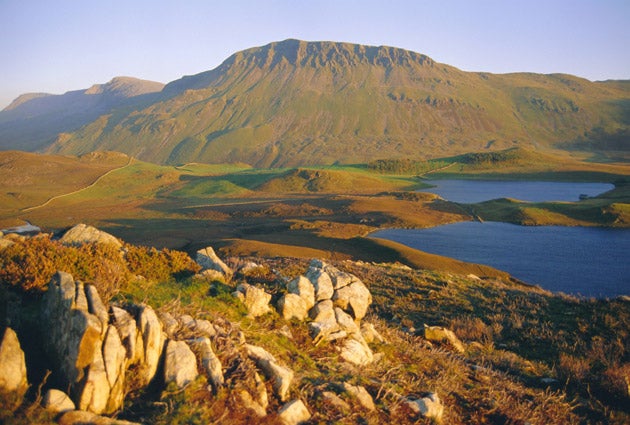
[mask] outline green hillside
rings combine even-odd
[[[630,90],[627,82],[593,82],[569,75],[511,74],[501,75],[465,72],[417,53],[390,47],[376,47],[341,43],[287,40],[235,53],[216,69],[177,80],[165,86],[157,101],[148,106],[112,111],[75,132],[60,135],[48,151],[54,153],[79,154],[97,150],[117,150],[151,162],[164,164],[242,162],[258,167],[277,167],[342,163],[363,163],[382,158],[435,158],[475,151],[524,147],[550,149],[627,152],[627,135],[630,116]]]

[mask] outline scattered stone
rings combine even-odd
[[[196,379],[198,375],[196,357],[185,341],[179,341],[169,340],[166,345],[165,351],[164,370],[164,378],[166,385],[174,381],[178,388],[182,388]]]
[[[339,397],[338,395],[330,391],[325,391],[321,393],[322,399],[329,405],[333,407],[339,411],[344,412],[350,411],[350,405]]]
[[[340,355],[343,360],[358,366],[362,366],[371,363],[374,359],[373,353],[366,343],[355,339],[347,339],[343,344]]]
[[[308,317],[308,312],[309,308],[305,300],[298,295],[293,293],[289,293],[282,296],[278,302],[278,308],[280,313],[285,320],[290,320],[294,318],[301,321]]]
[[[216,254],[212,247],[209,246],[196,252],[196,261],[203,269],[210,270],[214,270],[222,273],[224,277],[229,279],[232,276],[233,272]]]
[[[62,413],[75,410],[75,405],[68,395],[62,391],[57,389],[49,389],[44,396],[42,402],[42,407],[52,412],[57,413]]]
[[[372,396],[368,392],[363,386],[357,386],[344,382],[343,385],[343,389],[352,397],[357,401],[360,406],[369,411],[373,411],[376,410],[373,400]]]
[[[254,286],[245,283],[239,285],[233,295],[240,299],[245,305],[248,311],[248,315],[251,317],[259,317],[271,311],[269,305],[272,296],[263,290]]]
[[[215,391],[224,384],[224,377],[221,362],[212,349],[210,339],[206,337],[202,337],[192,341],[192,348],[197,351],[201,360],[201,365]]]
[[[450,343],[457,352],[462,353],[466,350],[462,343],[452,331],[443,327],[437,326],[430,326],[424,325],[424,338],[432,342],[446,342]]]
[[[416,416],[420,416],[440,422],[443,416],[444,406],[436,393],[429,393],[428,395],[420,399],[412,398],[407,398],[405,404]]]
[[[258,402],[254,400],[250,393],[245,390],[242,390],[238,392],[239,399],[240,397],[241,404],[244,408],[252,411],[258,418],[264,418],[267,414],[266,409],[261,406]]]
[[[11,411],[21,404],[25,393],[28,387],[25,355],[21,348],[17,335],[11,328],[7,327],[0,343],[0,392],[10,396]]]
[[[291,383],[293,379],[294,375],[293,371],[283,366],[279,365],[274,357],[268,352],[262,348],[254,345],[246,344],[245,347],[248,355],[262,371],[265,376],[272,382],[272,387],[275,394],[279,397],[280,401],[286,401]]]
[[[312,417],[306,406],[301,400],[297,399],[287,403],[278,411],[278,416],[281,422],[285,425],[297,425],[303,423],[307,421]]]
[[[78,246],[89,243],[108,244],[114,245],[118,248],[122,248],[122,242],[112,235],[102,231],[94,227],[80,223],[66,231],[60,239],[60,242],[65,245]]]
[[[258,403],[266,410],[268,406],[269,402],[267,390],[265,383],[261,376],[257,372],[254,375],[254,381],[256,385],[256,398]]]
[[[315,289],[313,285],[309,279],[304,276],[300,276],[293,280],[287,285],[287,289],[289,293],[298,295],[306,303],[307,309],[311,309],[315,304]]]
[[[213,324],[209,320],[201,319],[195,319],[194,326],[193,330],[199,334],[203,336],[209,337],[213,337],[217,335],[217,332]]]
[[[379,332],[375,328],[373,324],[365,322],[361,324],[360,330],[363,337],[366,342],[369,343],[376,341],[383,344],[385,340]]]
[[[554,385],[558,383],[558,380],[553,378],[547,377],[540,379],[540,382],[545,385]]]

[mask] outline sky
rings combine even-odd
[[[311,41],[337,41],[399,47],[428,55],[435,60],[467,71],[506,72],[568,73],[592,80],[630,79],[630,0],[257,0],[0,0],[0,110],[21,94],[31,92],[58,94],[106,82],[117,76],[129,76],[166,83],[182,77],[213,69],[235,52],[289,38]]]

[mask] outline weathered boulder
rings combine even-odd
[[[192,341],[192,349],[197,352],[201,361],[201,365],[207,376],[209,381],[214,389],[216,390],[224,384],[224,376],[221,362],[212,349],[210,339],[206,337],[202,337]]]
[[[102,231],[94,227],[80,223],[66,231],[60,239],[60,242],[65,245],[82,245],[88,243],[110,244],[120,248],[122,247],[122,242],[112,235]]]
[[[372,302],[372,297],[370,291],[361,281],[357,280],[348,285],[340,288],[335,291],[332,299],[334,304],[350,314],[357,320],[361,320],[365,315],[369,306]]]
[[[357,401],[360,406],[369,411],[374,411],[376,408],[373,401],[372,397],[363,386],[357,386],[344,382],[343,387],[344,391],[348,393],[351,397]]]
[[[461,353],[465,352],[465,348],[463,344],[452,331],[443,327],[437,326],[430,326],[424,325],[424,338],[432,342],[437,342],[441,343],[448,342],[457,351]]]
[[[185,341],[179,341],[169,340],[166,345],[165,351],[164,370],[164,378],[166,385],[174,381],[178,388],[182,388],[196,379],[198,375],[197,368],[197,363],[195,355]]]
[[[232,276],[233,272],[216,254],[212,247],[207,247],[200,250],[196,252],[196,261],[203,269],[210,270],[215,270],[221,272],[226,278],[230,278]]]
[[[272,296],[264,291],[264,290],[245,283],[239,285],[233,295],[240,299],[245,305],[248,311],[248,315],[251,317],[259,317],[271,311],[269,304]]]
[[[373,353],[365,342],[350,338],[344,341],[342,346],[340,355],[343,360],[358,366],[362,366],[371,363],[374,359]]]
[[[144,350],[143,362],[141,363],[140,374],[140,379],[143,384],[148,384],[154,377],[157,371],[165,340],[165,336],[162,330],[162,325],[153,309],[150,306],[144,305],[140,307],[139,315],[137,320],[142,337]]]
[[[406,398],[405,404],[411,411],[415,415],[435,420],[436,422],[440,422],[443,416],[444,410],[443,404],[436,393],[430,393],[420,399],[414,398]]]
[[[278,309],[280,313],[285,320],[290,320],[294,318],[300,320],[304,320],[308,316],[308,312],[309,308],[305,300],[298,295],[293,293],[288,293],[283,295],[278,302]]]
[[[288,283],[287,288],[289,293],[298,295],[299,297],[303,299],[308,309],[312,308],[315,304],[315,289],[313,285],[309,279],[304,276],[299,276]]]
[[[278,416],[281,422],[285,425],[297,425],[303,423],[307,421],[312,417],[306,406],[301,400],[297,399],[287,403],[278,411]]]
[[[273,355],[272,355],[261,347],[248,344],[245,344],[245,348],[248,356],[253,360],[263,373],[272,383],[272,387],[277,397],[282,401],[286,401],[288,396],[289,389],[294,376],[293,371],[286,367],[279,365]]]
[[[321,341],[330,340],[330,336],[341,330],[337,322],[333,305],[332,300],[326,300],[318,302],[310,311],[309,314],[313,320],[308,326],[312,337],[313,337],[315,344],[319,344]]]
[[[0,392],[9,404],[11,409],[15,408],[21,403],[28,386],[25,355],[21,348],[17,335],[11,328],[7,327],[0,342]]]
[[[49,389],[44,396],[42,400],[42,407],[50,411],[57,413],[61,413],[75,410],[75,405],[68,395],[62,391],[57,389]]]

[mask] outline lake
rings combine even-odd
[[[466,180],[430,180],[426,182],[437,187],[420,190],[424,192],[434,193],[450,201],[464,203],[475,203],[500,198],[512,198],[524,201],[534,202],[555,201],[578,201],[581,194],[594,196],[613,189],[614,185],[607,183],[582,183],[560,182],[516,181],[488,181]]]
[[[620,295],[630,295],[630,229],[615,229],[580,227],[547,226],[533,227],[494,222],[463,222],[426,229],[391,229],[375,232],[371,236],[392,240],[423,251],[450,257],[469,262],[485,264],[506,271],[516,278],[552,291],[559,291],[570,294],[598,297],[612,297]]]
[[[539,285],[547,290],[597,297],[611,297],[630,294],[630,229],[548,226],[532,227],[493,222],[463,222],[426,229],[411,230],[405,229],[393,229],[376,232],[372,236],[392,240],[423,251],[446,256],[469,262],[485,264],[505,271],[517,278],[526,282]],[[579,183],[512,181],[430,180],[437,187],[422,191],[435,193],[450,201],[465,203],[472,203],[506,197],[532,202],[553,201],[578,201],[581,194],[594,196],[614,188],[612,184],[600,183]]]

